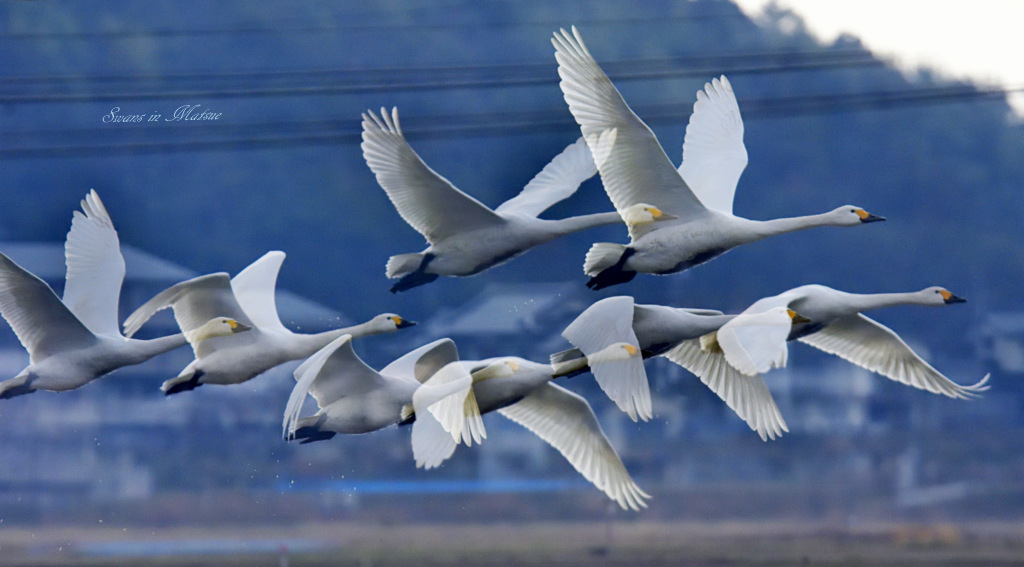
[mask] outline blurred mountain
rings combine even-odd
[[[607,293],[631,293],[643,299],[737,310],[760,296],[811,281],[863,292],[946,285],[984,311],[1020,304],[1016,287],[1024,268],[1015,222],[1024,212],[1018,191],[1024,176],[1024,137],[1002,95],[990,96],[925,69],[908,76],[867,52],[854,37],[823,45],[808,34],[797,16],[779,9],[753,23],[729,1],[647,2],[640,13],[628,2],[377,2],[355,4],[250,2],[240,5],[201,1],[182,9],[115,0],[98,6],[78,3],[10,3],[1,15],[3,53],[0,157],[5,172],[0,227],[7,238],[62,239],[72,209],[88,188],[96,188],[106,201],[124,241],[199,271],[237,271],[270,248],[288,252],[281,285],[360,318],[388,307],[421,318],[490,282],[561,281],[580,275],[583,256],[591,241],[626,239],[619,227],[594,230],[540,247],[510,264],[471,279],[442,281],[393,297],[382,269],[389,255],[422,249],[424,242],[398,216],[364,164],[357,142],[362,110],[398,105],[411,144],[434,169],[492,207],[512,196],[578,133],[561,97],[549,38],[556,28],[577,24],[591,49],[641,117],[648,119],[670,157],[678,161],[687,117],[698,87],[723,72],[732,80],[745,118],[750,163],[737,191],[736,213],[756,219],[817,213],[849,202],[890,218],[889,222],[853,230],[825,229],[784,236],[742,248],[686,274],[662,278],[644,277]],[[554,217],[611,209],[596,180],[547,214]],[[222,114],[216,121],[167,121],[182,104]],[[965,335],[970,317],[948,317],[934,332],[951,338]],[[103,123],[114,106],[120,114],[146,115],[142,123]],[[924,325],[928,315],[906,314]]]

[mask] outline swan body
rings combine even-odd
[[[370,110],[363,115],[362,151],[368,165],[404,220],[425,237],[429,246],[421,252],[394,256],[387,261],[386,276],[399,279],[390,291],[397,292],[428,283],[440,276],[470,276],[502,263],[534,247],[559,237],[589,228],[622,222],[616,213],[602,213],[555,220],[539,219],[538,215],[555,203],[572,195],[581,183],[594,175],[597,171],[590,153],[582,139],[569,146],[557,156],[515,197],[493,210],[461,191],[426,165],[406,142],[399,123],[397,108],[389,114],[382,108],[380,116]]]
[[[591,277],[587,285],[595,290],[630,281],[637,273],[670,274],[704,263],[735,247],[775,235],[820,226],[854,226],[883,219],[855,206],[842,206],[824,214],[760,221],[733,216],[732,207],[736,184],[748,161],[743,139],[743,125],[731,86],[724,76],[707,84],[699,93],[685,136],[682,166],[675,168],[648,126],[635,115],[586,48],[578,31],[574,27],[571,33],[562,30],[553,37],[563,94],[592,152],[606,191],[630,230],[630,244],[595,243],[584,261],[584,272]],[[656,211],[650,218],[635,215],[637,208]]]
[[[148,340],[137,340],[122,336],[117,323],[119,298],[125,270],[118,237],[108,213],[95,191],[90,191],[81,203],[82,211],[75,211],[65,245],[67,273],[63,299],[59,298],[46,283],[0,253],[0,313],[10,325],[29,354],[30,364],[16,376],[0,383],[0,398],[7,398],[39,390],[62,391],[74,389],[121,367],[141,363],[159,354],[184,345],[187,339],[180,334]],[[208,324],[199,338],[203,340],[221,334],[232,334],[245,328],[220,325],[217,321],[203,321]]]
[[[405,355],[378,372],[367,365],[356,355],[351,346],[351,334],[337,338],[306,360],[294,373],[297,382],[288,400],[283,421],[283,431],[286,439],[299,439],[304,443],[332,438],[335,434],[357,434],[370,432],[411,419],[415,405],[431,406],[448,396],[455,396],[454,403],[461,403],[469,393],[472,381],[469,374],[456,365],[448,370],[459,374],[448,379],[435,381],[436,386],[422,383],[457,359],[457,350],[450,339],[442,339],[421,347]],[[315,399],[319,409],[313,416],[299,417],[307,394]],[[418,428],[430,422],[418,420],[413,425],[414,440],[419,434]]]
[[[788,430],[775,402],[760,375],[747,376],[740,368],[767,369],[784,365],[786,360],[786,339],[795,320],[803,320],[793,311],[783,307],[742,315],[725,315],[718,311],[635,304],[631,296],[615,296],[595,302],[577,317],[561,334],[577,348],[554,354],[551,359],[556,371],[575,366],[570,375],[590,370],[607,395],[634,420],[650,420],[653,416],[649,384],[642,360],[656,356],[662,356],[694,373],[764,440],[773,439]],[[600,350],[618,340],[634,346],[642,353],[642,358],[628,359],[615,366],[607,365],[588,366],[580,363],[581,357]],[[735,338],[742,335],[744,342]]]
[[[957,384],[939,372],[918,355],[892,330],[864,315],[862,311],[900,305],[942,306],[967,301],[942,287],[929,287],[917,292],[865,294],[848,293],[822,285],[813,284],[798,287],[774,296],[761,299],[750,306],[746,312],[756,312],[783,306],[796,310],[810,321],[794,325],[789,340],[798,340],[893,380],[916,388],[958,399],[971,398],[988,389],[988,374],[975,384],[966,386]]]
[[[464,403],[452,403],[452,398],[417,413],[417,423],[430,421],[433,438],[430,443],[423,441],[414,450],[418,467],[431,468],[438,466],[453,453],[460,439],[468,445],[481,442],[486,435],[480,415],[496,411],[531,431],[557,450],[588,480],[624,509],[638,510],[647,506],[646,501],[651,497],[636,485],[601,428],[593,411],[585,399],[553,383],[556,375],[551,365],[538,363],[515,357],[500,357],[479,361],[461,361],[450,365],[460,365],[472,376],[472,388]],[[588,362],[596,366],[639,356],[639,351],[629,345],[617,343],[598,353]],[[430,382],[444,379],[443,374],[439,373]]]
[[[165,382],[160,389],[168,395],[207,384],[225,385],[242,383],[274,367],[289,361],[306,358],[340,336],[347,334],[357,337],[395,331],[416,324],[391,313],[381,314],[360,325],[313,334],[293,333],[280,322],[274,297],[277,275],[286,254],[278,250],[267,253],[233,278],[224,273],[207,274],[175,285],[163,291],[137,309],[124,323],[126,333],[130,336],[156,312],[169,307],[173,309],[175,318],[186,337],[202,321],[214,316],[228,316],[252,328],[248,333],[191,343],[196,358],[175,377]]]
[[[625,510],[639,510],[647,507],[646,500],[650,496],[635,483],[602,429],[587,400],[551,382],[557,377],[552,366],[512,356],[455,362],[449,365],[461,365],[472,376],[472,390],[464,403],[443,403],[431,406],[429,412],[418,411],[417,423],[430,421],[433,438],[430,443],[422,442],[418,450],[414,447],[418,467],[429,469],[438,466],[454,452],[460,439],[469,445],[486,437],[480,414],[495,411],[532,432],[559,451],[570,465]],[[609,346],[589,361],[596,366],[639,356],[639,351],[629,345],[618,343]],[[430,380],[444,379],[439,372],[437,378]]]

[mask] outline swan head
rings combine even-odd
[[[641,350],[636,346],[626,342],[616,342],[594,353],[587,357],[588,362],[592,365],[605,363],[626,361],[634,358],[641,357]]]
[[[676,219],[676,216],[666,213],[655,206],[643,203],[639,203],[630,206],[622,210],[621,215],[628,227],[640,226],[660,221]]]
[[[927,304],[932,305],[943,305],[966,302],[966,299],[953,293],[946,289],[938,286],[934,286],[925,289],[920,292]]]
[[[833,217],[837,226],[853,226],[875,222],[886,221],[885,217],[880,216],[869,213],[865,209],[851,205],[844,205],[833,210],[829,215]]]
[[[416,325],[415,321],[409,320],[392,313],[384,313],[376,316],[367,323],[370,327],[381,332],[390,332]]]
[[[241,323],[234,319],[227,317],[215,317],[199,327],[187,333],[186,334],[187,340],[192,344],[217,337],[229,336],[234,334],[251,330],[252,327]]]

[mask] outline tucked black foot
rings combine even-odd
[[[164,395],[167,396],[186,391],[190,391],[195,389],[202,385],[199,381],[204,372],[197,372],[187,381],[176,384],[164,392]]]
[[[433,282],[439,277],[437,274],[430,274],[418,271],[406,275],[399,279],[399,281],[390,288],[391,293],[396,293],[404,291]]]
[[[637,272],[627,270],[623,270],[617,266],[611,266],[589,279],[586,285],[589,288],[596,291],[612,286],[629,282],[636,276]]]
[[[8,399],[23,395],[29,394],[35,391],[28,382],[6,390],[0,395],[0,399]]]
[[[603,270],[588,280],[587,287],[596,291],[615,285],[629,282],[635,277],[637,272],[630,270],[625,270],[624,266],[626,262],[636,251],[627,246],[615,264]]]
[[[323,431],[314,426],[299,427],[294,434],[294,439],[300,440],[300,444],[305,444],[329,439],[333,438],[336,434],[335,432],[327,431]]]

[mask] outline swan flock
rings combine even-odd
[[[283,325],[275,303],[277,277],[286,253],[271,250],[233,277],[224,272],[206,274],[169,287],[141,305],[121,323],[118,314],[125,264],[113,223],[97,192],[91,189],[74,212],[65,244],[66,278],[62,296],[0,251],[0,312],[28,353],[29,363],[18,375],[0,382],[0,398],[12,398],[41,390],[58,392],[78,388],[119,369],[189,344],[195,359],[159,388],[167,396],[203,386],[241,384],[289,361],[303,361],[294,372],[295,384],[283,407],[283,438],[304,444],[410,424],[410,446],[417,467],[439,468],[461,444],[471,446],[488,440],[483,415],[496,412],[533,433],[560,453],[581,475],[623,509],[644,509],[652,497],[633,480],[586,399],[560,385],[570,377],[590,374],[611,402],[636,422],[657,419],[644,360],[661,356],[691,372],[766,442],[789,431],[764,375],[787,364],[789,343],[802,342],[896,382],[953,399],[972,399],[988,389],[988,375],[972,385],[962,385],[941,374],[894,332],[862,312],[900,305],[948,306],[965,300],[942,287],[903,293],[849,293],[821,285],[806,285],[753,301],[740,313],[639,303],[626,294],[593,301],[562,333],[569,346],[542,363],[500,353],[483,360],[462,360],[452,339],[436,338],[375,371],[355,352],[361,337],[397,332],[416,323],[389,311],[354,326],[310,334],[294,332]],[[553,34],[560,90],[581,134],[511,198],[491,209],[431,169],[405,140],[397,108],[362,113],[361,155],[400,217],[427,240],[424,251],[392,255],[384,269],[393,293],[406,292],[440,278],[477,275],[559,237],[601,226],[625,224],[629,243],[595,242],[582,260],[587,287],[597,290],[629,282],[639,274],[664,275],[691,269],[741,245],[789,232],[820,227],[851,227],[886,220],[855,205],[842,205],[824,213],[755,221],[732,214],[735,190],[748,161],[739,106],[732,85],[723,75],[699,89],[686,130],[680,166],[674,166],[649,127],[631,110],[574,28]],[[549,220],[538,216],[573,193],[597,174],[614,211]],[[154,314],[170,308],[180,333],[146,340],[132,338]]]

